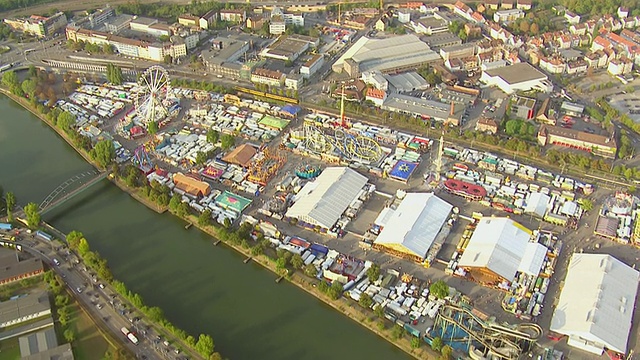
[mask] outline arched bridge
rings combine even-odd
[[[100,172],[95,170],[92,170],[73,176],[61,184],[46,197],[39,206],[39,210],[40,214],[44,214],[56,208],[74,197],[78,195],[107,177],[109,173],[105,171]],[[68,189],[78,184],[79,183],[83,184],[67,193]]]

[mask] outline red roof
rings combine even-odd
[[[366,96],[369,97],[379,99],[384,99],[386,95],[386,94],[383,90],[379,90],[374,88],[368,88]]]

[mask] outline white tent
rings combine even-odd
[[[571,258],[561,294],[550,325],[550,330],[569,336],[568,344],[586,351],[601,355],[605,348],[624,354],[627,349],[628,339],[631,331],[637,293],[638,283],[640,279],[639,272],[611,256],[606,254],[593,254],[575,253]]]
[[[547,195],[539,192],[533,192],[526,198],[526,205],[524,209],[524,213],[531,214],[541,218],[544,216],[548,205],[551,198]]]

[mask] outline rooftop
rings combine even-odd
[[[7,323],[25,317],[40,313],[51,308],[47,292],[43,291],[35,292],[16,299],[0,302],[0,323]]]
[[[596,134],[590,134],[579,130],[554,126],[543,126],[540,130],[541,133],[559,137],[581,141],[599,146],[608,147],[616,147],[616,143],[615,139],[602,135]]]
[[[519,63],[495,69],[485,70],[487,74],[493,77],[500,77],[507,83],[511,85],[528,81],[545,79],[548,77],[526,62]]]
[[[401,92],[406,91],[410,91],[428,86],[428,82],[421,76],[416,72],[409,72],[395,75],[386,75],[385,78],[396,90]]]
[[[450,114],[450,105],[440,102],[431,100],[427,100],[402,94],[392,94],[388,96],[383,105],[385,107],[396,111],[400,110],[414,114],[419,114],[439,120],[446,120]]]
[[[158,22],[158,20],[156,19],[151,18],[134,16],[131,22],[137,24],[145,25],[149,26]]]
[[[448,32],[441,33],[423,37],[424,42],[434,49],[439,47],[446,46],[452,43],[462,43],[462,40],[456,35]]]
[[[42,352],[57,347],[58,343],[54,327],[50,327],[45,330],[29,334],[25,336],[21,336],[19,339],[20,351],[22,357],[24,357]]]
[[[74,358],[70,342],[51,349],[35,354],[26,357],[22,357],[22,360],[73,360]]]
[[[13,250],[0,248],[0,282],[15,278],[21,275],[27,274],[39,271],[43,271],[43,265],[41,260],[37,258],[19,259],[19,253]]]

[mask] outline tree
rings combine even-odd
[[[164,56],[164,63],[168,65],[171,64],[172,64],[173,60],[172,56],[168,54]]]
[[[28,69],[28,74],[30,78],[34,78],[37,77],[38,73],[37,69],[32,65],[30,65]]]
[[[228,134],[224,134],[221,138],[221,146],[223,150],[227,150],[233,146],[235,145],[235,137],[232,135]]]
[[[296,269],[302,269],[302,268],[304,265],[304,260],[303,260],[301,255],[297,254],[294,254],[291,260],[291,263],[295,270]]]
[[[90,247],[87,240],[84,237],[79,240],[79,241],[77,249],[78,253],[81,257],[85,257],[90,251]]]
[[[198,351],[203,357],[208,358],[214,351],[214,343],[211,337],[211,336],[204,334],[200,334],[197,342],[195,346],[197,352]]]
[[[19,80],[17,74],[12,70],[5,72],[2,77],[2,84],[10,88],[19,84]]]
[[[590,199],[584,198],[579,201],[579,202],[582,208],[587,212],[592,210],[594,206],[593,202]]]
[[[16,200],[15,196],[13,192],[7,192],[5,196],[6,210],[6,212],[9,222],[13,221],[13,208],[14,208],[16,204]]]
[[[156,121],[152,121],[148,123],[148,127],[147,130],[150,135],[155,135],[159,129]]]
[[[309,276],[310,277],[315,277],[318,273],[318,271],[316,267],[312,264],[307,264],[306,266],[305,264],[304,271],[305,275]]]
[[[432,294],[439,299],[442,299],[448,296],[449,296],[449,286],[443,280],[439,280],[431,284],[429,288],[430,294]]]
[[[336,300],[341,297],[344,290],[343,288],[343,284],[337,281],[332,281],[331,285],[328,291],[328,295],[332,300]]]
[[[217,143],[220,137],[219,132],[215,130],[211,129],[207,132],[206,137],[208,142],[214,145]]]
[[[81,232],[77,231],[74,230],[69,233],[66,238],[67,242],[71,250],[77,250],[79,246],[80,242],[80,240],[84,238],[84,236]]]
[[[22,91],[26,94],[28,94],[30,98],[33,98],[36,90],[37,84],[36,80],[31,79],[27,79],[22,82],[21,87]]]
[[[201,226],[206,226],[210,225],[211,217],[211,210],[207,209],[206,209],[199,215],[198,220],[198,224]]]
[[[200,152],[197,152],[195,161],[197,165],[204,165],[207,161],[209,158],[208,153],[199,151]]]
[[[76,335],[72,328],[67,328],[63,333],[63,335],[66,341],[70,343],[76,340]]]
[[[530,28],[530,25],[528,21],[526,20],[524,20],[520,22],[520,26],[519,27],[521,32],[525,34],[529,32]]]
[[[177,208],[175,214],[180,217],[185,218],[189,213],[189,209],[188,204],[184,202],[180,202],[180,203]]]
[[[70,132],[69,131],[75,123],[76,119],[74,115],[67,111],[64,111],[58,114],[56,121],[56,125],[62,129],[66,132]]]
[[[97,162],[100,167],[105,168],[112,162],[115,157],[115,148],[113,142],[110,140],[101,140],[90,150],[89,154],[93,160]]]
[[[107,64],[107,80],[111,83],[115,85],[121,85],[123,81],[123,77],[122,70],[121,68],[116,66],[111,63]]]
[[[30,202],[25,206],[24,211],[26,218],[28,226],[31,229],[37,229],[40,223],[41,219],[41,217],[39,211],[38,205],[32,202]]]
[[[412,337],[411,342],[411,347],[415,349],[419,348],[421,344],[421,342],[420,338],[416,337]]]
[[[443,343],[441,338],[439,337],[435,337],[432,341],[431,346],[432,350],[437,351],[435,352],[440,352],[443,346]]]
[[[176,193],[174,193],[169,203],[169,207],[170,211],[176,213],[178,210],[179,205],[182,203],[182,199],[180,195]]]
[[[371,297],[366,293],[362,293],[358,302],[363,308],[370,308],[373,303],[373,301]]]
[[[369,281],[374,282],[378,280],[380,276],[380,267],[379,265],[374,263],[367,271],[367,273],[366,273],[369,280]]]
[[[447,345],[446,345],[442,347],[441,352],[441,359],[445,360],[449,360],[451,357],[453,350],[451,346]]]
[[[404,328],[399,325],[397,325],[393,327],[392,333],[391,335],[394,340],[397,340],[401,338],[404,334]]]

